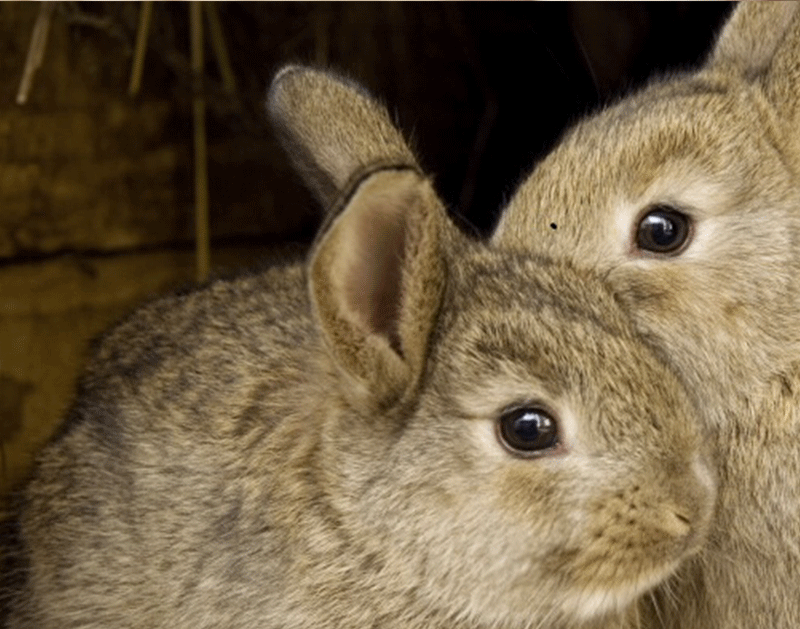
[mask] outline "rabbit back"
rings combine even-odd
[[[37,605],[47,610],[59,609],[77,626],[170,626],[168,610],[197,605],[188,592],[203,592],[203,600],[224,625],[236,613],[225,607],[225,597],[213,598],[222,585],[211,582],[202,587],[192,579],[225,579],[225,588],[268,580],[282,554],[261,505],[270,505],[269,483],[257,481],[269,477],[271,460],[260,446],[296,402],[292,384],[302,382],[316,334],[310,322],[301,269],[289,267],[228,281],[216,281],[203,290],[166,297],[141,308],[99,340],[76,400],[59,435],[39,457],[36,470],[25,491],[18,544],[23,551],[18,597],[34,592],[43,598],[13,605],[28,617],[27,622],[13,616],[9,626],[49,626],[50,616],[37,616]],[[109,608],[106,598],[113,592],[119,603]]]

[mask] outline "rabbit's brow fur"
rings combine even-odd
[[[710,539],[702,552],[663,587],[654,626],[687,629],[743,628],[796,629],[800,624],[800,373],[797,362],[800,346],[800,20],[797,2],[752,2],[738,5],[705,64],[697,72],[662,80],[577,125],[523,183],[507,207],[491,243],[518,251],[532,250],[601,273],[636,324],[679,373],[709,422],[719,483],[718,506]],[[672,256],[646,255],[635,247],[636,226],[644,210],[660,203],[678,208],[693,220],[693,233],[686,248]]]
[[[686,561],[704,542],[715,497],[714,478],[705,462],[703,424],[677,374],[640,336],[599,273],[545,256],[472,241],[457,231],[384,109],[358,88],[327,72],[289,67],[275,79],[267,104],[294,161],[330,214],[307,261],[221,281],[145,305],[100,339],[63,429],[39,457],[34,473],[19,495],[19,515],[7,529],[3,598],[9,629],[91,628],[392,629],[514,629],[634,626],[641,611],[632,603]],[[502,446],[495,428],[501,413],[530,404],[544,405],[557,420],[560,444],[535,458],[520,457]]]

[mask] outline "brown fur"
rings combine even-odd
[[[5,588],[9,629],[93,628],[394,629],[513,629],[632,626],[638,610],[630,604],[694,553],[704,540],[716,491],[704,460],[700,419],[675,374],[639,336],[599,274],[526,252],[510,252],[469,240],[457,231],[383,109],[362,92],[323,72],[292,68],[278,75],[269,104],[297,165],[329,209],[329,217],[306,264],[271,269],[159,300],[138,310],[100,340],[63,433],[45,449],[24,492],[11,556],[18,585]],[[553,409],[562,437],[557,449],[532,459],[514,455],[499,443],[494,425],[505,409],[535,402]]]
[[[800,15],[795,2],[749,2],[738,5],[705,65],[695,73],[667,78],[578,124],[537,168],[514,195],[491,242],[514,251],[532,250],[600,273],[612,287],[617,299],[682,377],[709,421],[720,486],[714,528],[704,551],[663,588],[652,625],[685,629],[793,629],[800,626],[800,322]],[[683,209],[694,220],[694,234],[686,249],[671,257],[646,254],[634,245],[635,226],[642,211],[652,204],[665,202]]]

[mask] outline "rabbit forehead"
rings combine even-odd
[[[630,332],[629,324],[599,278],[564,266],[552,265],[534,258],[522,258],[511,264],[512,255],[489,254],[450,277],[457,279],[445,299],[445,310],[432,351],[429,374],[437,392],[463,417],[494,420],[508,406],[540,402],[563,417],[566,438],[573,443],[582,438],[598,447],[610,440],[623,447],[662,422],[676,432],[667,440],[687,438],[691,413],[682,389],[672,373]]]
[[[617,263],[629,253],[634,220],[649,203],[671,203],[694,211],[702,218],[722,217],[741,207],[742,200],[763,196],[763,181],[769,181],[782,190],[775,190],[776,196],[785,195],[792,179],[783,155],[755,98],[711,90],[703,92],[685,86],[680,89],[648,92],[599,114],[572,129],[560,146],[533,171],[511,200],[493,238],[494,242],[533,249],[550,254],[577,251],[582,261],[597,265]]]

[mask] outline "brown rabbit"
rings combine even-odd
[[[536,169],[511,200],[491,243],[517,252],[530,250],[602,274],[642,334],[651,339],[680,374],[709,421],[719,482],[718,510],[708,545],[664,589],[654,626],[687,629],[795,629],[800,626],[800,259],[800,9],[796,2],[745,2],[736,8],[704,66],[692,74],[668,77],[577,125]]]
[[[138,310],[100,340],[62,433],[44,450],[20,501],[5,590],[9,629],[91,628],[396,629],[507,629],[632,626],[637,610],[630,604],[673,571],[703,543],[715,495],[712,477],[703,461],[701,424],[675,374],[640,340],[600,276],[531,254],[508,254],[460,235],[382,108],[345,82],[321,72],[289,67],[273,83],[269,105],[298,166],[330,212],[307,264],[274,268],[161,299]]]

